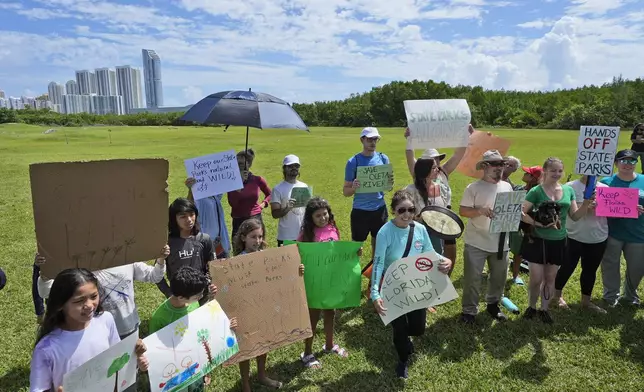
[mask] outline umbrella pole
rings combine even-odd
[[[247,125],[246,135],[245,150],[246,154],[248,151],[248,146],[249,132],[249,128]],[[245,160],[245,168],[247,171],[248,167],[248,163],[246,158]]]

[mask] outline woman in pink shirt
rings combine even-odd
[[[232,238],[234,238],[241,224],[247,219],[254,218],[263,223],[262,216],[262,209],[270,206],[270,200],[271,190],[264,178],[253,174],[250,171],[255,155],[253,149],[237,152],[237,159],[244,186],[242,189],[227,193],[228,202],[231,208],[232,224]],[[264,199],[260,204],[259,200],[260,196],[260,191],[264,194]]]

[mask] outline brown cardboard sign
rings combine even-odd
[[[235,330],[240,351],[225,363],[230,365],[254,358],[270,351],[311,337],[312,333],[303,277],[299,275],[300,258],[297,245],[290,245],[242,255],[223,261],[215,260],[210,263],[210,271],[214,284],[218,287],[217,300],[229,318],[236,317],[239,325]]]
[[[48,260],[41,268],[45,277],[54,278],[62,269],[80,267],[94,271],[157,258],[168,239],[168,199],[167,182],[169,167],[168,161],[164,159],[122,159],[116,160],[77,162],[40,163],[30,165],[30,175],[35,228],[39,253]]]
[[[467,176],[479,179],[482,177],[482,170],[476,170],[476,163],[481,160],[484,152],[493,149],[497,150],[504,156],[506,155],[511,144],[509,140],[492,135],[491,133],[479,131],[475,131],[470,137],[466,151],[456,170]]]

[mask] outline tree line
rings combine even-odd
[[[478,127],[493,126],[515,128],[579,129],[581,125],[603,125],[630,128],[636,123],[644,121],[644,79],[626,80],[620,76],[600,86],[584,86],[579,88],[544,92],[538,91],[531,92],[496,90],[486,90],[479,86],[450,85],[443,82],[413,80],[409,82],[395,81],[361,94],[352,94],[349,98],[339,101],[322,101],[304,104],[293,103],[293,107],[308,126],[362,127],[369,125],[387,127],[403,127],[406,122],[403,100],[463,98],[467,100],[472,114],[472,123]],[[0,123],[16,122],[65,126],[98,125],[160,126],[169,125],[194,125],[178,120],[183,113],[142,113],[127,115],[58,114],[47,109],[35,110],[30,108],[21,110],[0,109]]]

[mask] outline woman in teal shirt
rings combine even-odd
[[[416,215],[416,209],[414,198],[408,191],[397,191],[392,198],[391,208],[395,218],[386,223],[379,231],[377,236],[372,275],[371,298],[378,313],[384,315],[387,311],[380,296],[380,288],[382,279],[385,272],[390,265],[403,257],[408,240],[410,229]],[[420,336],[424,334],[427,308],[424,308],[407,313],[390,322],[393,328],[393,341],[399,358],[399,362],[395,372],[399,378],[407,378],[408,358],[415,351],[409,336]],[[427,231],[423,225],[415,225],[414,228],[412,241],[408,256],[420,254],[434,250]],[[437,269],[446,274],[451,270],[452,261],[441,256],[442,260]]]
[[[531,319],[538,314],[541,320],[550,325],[553,321],[548,310],[555,291],[555,280],[560,265],[566,261],[567,249],[567,238],[566,221],[568,216],[575,221],[586,215],[591,200],[585,200],[581,206],[577,206],[574,189],[568,185],[560,185],[559,180],[563,177],[564,171],[563,162],[558,158],[551,157],[544,162],[541,183],[529,191],[523,204],[523,221],[536,227],[531,238],[524,238],[521,251],[523,258],[529,262],[530,271],[529,294],[529,306],[523,315],[527,319]],[[559,213],[560,221],[545,226],[531,218],[527,213],[546,201],[555,201],[561,208]],[[541,295],[541,311],[536,310],[537,301]]]

